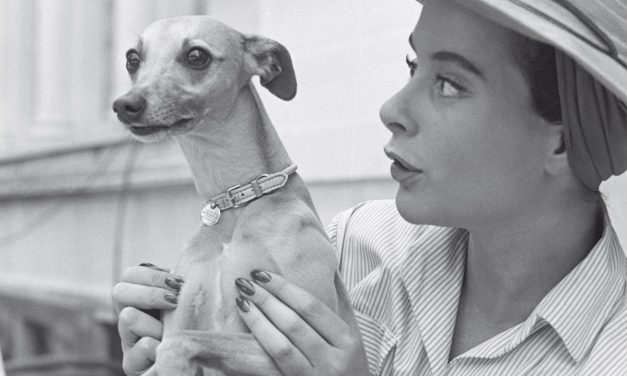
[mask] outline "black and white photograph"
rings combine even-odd
[[[627,14],[626,0],[0,0],[0,376],[627,376]]]

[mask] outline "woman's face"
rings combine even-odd
[[[393,135],[384,150],[395,161],[391,168],[392,177],[399,182],[396,204],[401,214],[409,222],[469,228],[502,223],[526,212],[537,199],[545,178],[544,164],[549,148],[547,137],[549,126],[533,109],[528,85],[512,54],[518,37],[513,32],[485,19],[450,0],[433,0],[425,4],[419,21],[409,40],[416,57],[411,63],[411,77],[405,86],[384,104],[380,111],[381,119]]]

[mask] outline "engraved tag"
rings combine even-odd
[[[221,213],[219,208],[212,203],[209,203],[202,209],[201,214],[201,220],[205,226],[210,226],[215,225],[219,221]]]

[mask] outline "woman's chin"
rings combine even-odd
[[[419,194],[409,192],[400,186],[396,196],[395,202],[397,210],[403,219],[410,223],[415,224],[427,225],[446,226],[443,219],[443,214],[441,210],[444,206],[433,203],[425,193]]]
[[[414,224],[426,224],[425,212],[426,206],[421,197],[416,197],[416,195],[411,195],[400,185],[396,195],[395,203],[397,210],[403,219]]]

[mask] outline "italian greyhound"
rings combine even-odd
[[[295,168],[277,134],[251,81],[252,76],[260,76],[260,84],[282,100],[291,100],[296,94],[296,80],[289,53],[281,44],[263,37],[245,35],[206,16],[189,16],[158,21],[147,27],[136,46],[128,51],[126,66],[133,84],[130,90],[114,102],[113,107],[119,119],[136,139],[145,142],[158,141],[170,136],[176,138],[190,166],[197,191],[205,202],[200,229],[186,245],[174,272],[185,279],[176,309],[163,314],[164,333],[155,364],[147,373],[163,376],[198,375],[281,375],[274,363],[249,332],[236,311],[235,298],[239,295],[233,280],[239,277],[247,277],[252,269],[266,269],[280,274],[309,291],[337,313],[356,330],[356,324],[351,305],[338,273],[335,253],[324,231],[302,178],[294,172]]]

